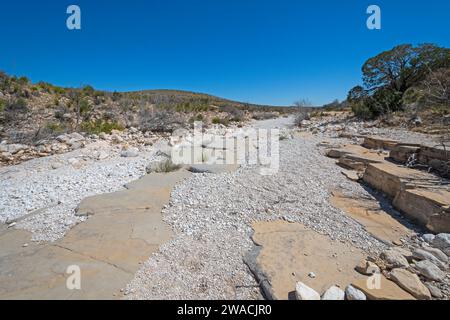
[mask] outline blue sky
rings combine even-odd
[[[0,3],[0,26],[2,33],[0,44],[0,69],[14,75],[26,75],[33,81],[42,80],[63,86],[76,86],[90,84],[99,89],[120,91],[164,88],[196,91],[247,102],[278,105],[289,105],[301,98],[306,98],[317,104],[323,104],[336,98],[343,99],[349,89],[361,81],[361,66],[367,58],[401,43],[417,43],[430,42],[450,48],[450,1],[442,0],[415,1],[409,0],[344,0],[340,1],[236,0],[120,0],[25,1],[17,0]],[[366,8],[371,4],[380,5],[382,12],[382,31],[371,31],[366,28]],[[71,4],[79,5],[82,12],[82,30],[71,31],[66,28],[66,7]]]

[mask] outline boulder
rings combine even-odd
[[[127,149],[122,151],[121,154],[122,157],[137,157],[139,154],[139,150],[136,148],[129,148]]]
[[[435,235],[431,234],[424,234],[423,236],[422,234],[422,239],[426,242],[430,244],[431,244],[435,237]]]
[[[404,269],[397,268],[392,270],[389,274],[389,278],[395,282],[403,289],[408,292],[416,298],[423,300],[431,300],[431,294],[428,288],[422,283],[417,275],[410,272]]]
[[[436,257],[438,259],[446,264],[448,264],[448,256],[443,252],[439,249],[427,246],[423,246],[422,249],[430,253]]]
[[[436,281],[442,281],[445,277],[445,273],[442,271],[434,264],[428,260],[423,260],[415,263],[413,266],[421,275],[431,280]]]
[[[100,139],[105,140],[107,140],[108,136],[105,132],[100,132],[102,133],[98,133],[100,134],[98,135]]]
[[[426,287],[428,288],[430,292],[432,297],[437,298],[443,298],[443,295],[440,289],[432,284],[430,283],[425,283]]]
[[[343,290],[336,286],[333,286],[326,290],[322,297],[322,300],[344,300],[345,298],[345,293]]]
[[[376,273],[380,273],[380,269],[375,263],[365,260],[361,260],[357,266],[356,265],[355,270],[364,275],[371,275]]]
[[[444,262],[443,262],[436,257],[431,253],[419,248],[418,248],[413,251],[413,256],[415,259],[422,260],[428,260],[437,266],[442,270],[446,270],[447,268],[447,264]]]
[[[296,287],[295,295],[298,301],[299,300],[320,300],[320,295],[313,289],[309,287],[305,284],[301,282],[297,282]]]
[[[450,256],[450,233],[440,233],[442,234],[438,234],[433,240],[432,243],[433,247],[435,247],[441,250],[446,254],[449,256]]]
[[[79,141],[84,140],[84,136],[79,133],[75,132],[72,133],[67,136],[69,136],[71,140]]]
[[[348,285],[345,290],[345,294],[346,300],[365,300],[367,299],[365,294],[360,290],[357,289],[351,285]]]
[[[389,268],[406,268],[410,265],[409,264],[406,258],[399,252],[395,250],[389,249],[384,251],[380,254],[380,258],[384,260],[386,262],[386,266]]]
[[[357,182],[358,181],[361,179],[358,174],[358,173],[354,171],[344,170],[340,172],[349,179],[349,180]]]
[[[405,248],[399,247],[394,247],[389,250],[391,250],[398,253],[403,256],[409,261],[412,261],[413,257],[413,255],[411,251]]]

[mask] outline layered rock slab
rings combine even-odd
[[[173,231],[162,221],[161,210],[169,200],[171,190],[175,184],[188,176],[188,172],[180,171],[167,174],[152,174],[130,184],[128,190],[86,198],[79,206],[78,213],[89,215],[89,219],[70,230],[63,239],[52,243],[41,244],[33,243],[24,248],[23,244],[30,241],[30,234],[22,230],[6,229],[0,231],[0,239],[2,240],[0,270],[0,299],[113,299],[121,296],[120,290],[130,281],[142,262],[146,260],[152,253],[157,251],[160,245],[171,238]],[[67,268],[72,265],[79,266],[81,273],[81,290],[69,290],[66,286]]]

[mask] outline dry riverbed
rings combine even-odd
[[[329,248],[330,258],[337,263],[335,272],[342,274],[335,278],[343,284],[357,277],[350,268],[355,259],[369,255],[375,256],[387,248],[388,243],[367,228],[355,217],[345,212],[345,205],[333,205],[332,198],[338,191],[339,196],[376,202],[378,201],[368,189],[344,176],[340,167],[336,166],[335,160],[325,157],[326,146],[349,143],[349,139],[339,138],[336,130],[318,125],[314,133],[293,130],[280,141],[280,170],[275,174],[263,177],[256,166],[242,166],[235,171],[220,173],[197,173],[184,178],[172,189],[169,202],[162,210],[162,220],[172,230],[173,236],[154,251],[122,288],[127,299],[257,299],[262,297],[258,281],[245,258],[260,245],[254,236],[267,231],[266,227],[255,228],[255,222],[271,221],[285,230],[285,222],[299,232],[295,241],[305,246],[306,240],[298,238],[305,229],[312,234],[311,239],[319,239]],[[0,168],[0,221],[10,227],[31,232],[32,240],[43,243],[63,241],[74,228],[84,225],[89,217],[76,215],[76,208],[85,197],[125,190],[124,185],[145,175],[145,167],[150,163],[161,159],[160,147],[168,142],[161,141],[154,146],[144,146],[131,155],[122,152],[122,148],[107,141],[98,141],[76,151],[32,160],[13,166]],[[299,257],[297,261],[306,261],[309,268],[297,268],[295,272],[287,266],[280,275],[275,276],[279,298],[290,298],[286,295],[295,288],[296,281],[311,278],[311,273],[318,277],[326,268],[305,257]],[[290,128],[293,118],[280,118],[275,120],[259,121],[251,125],[257,128]],[[433,144],[431,137],[401,132],[402,136],[414,140],[424,139]],[[396,131],[377,129],[377,135],[396,136]],[[322,290],[332,279],[317,278]],[[311,250],[299,247],[299,252],[311,255]],[[342,261],[348,249],[352,260]],[[415,234],[408,227],[404,234]],[[265,253],[277,250],[267,247]],[[266,270],[275,267],[267,264]]]

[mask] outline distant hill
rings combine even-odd
[[[132,126],[144,130],[170,132],[176,128],[189,126],[195,121],[202,121],[206,124],[218,124],[227,125],[233,123],[237,124],[250,119],[264,119],[276,117],[280,115],[295,112],[294,108],[253,104],[235,101],[207,94],[178,90],[166,90],[162,89],[127,92],[110,92],[98,90],[88,85],[81,88],[65,88],[44,82],[32,83],[25,77],[16,77],[0,72],[0,136],[16,141],[32,139],[36,140],[70,131],[79,131],[91,133],[109,132],[114,129],[120,129]]]

